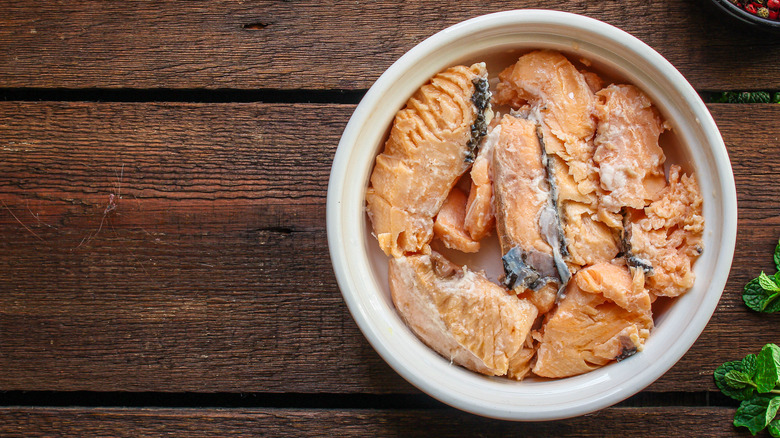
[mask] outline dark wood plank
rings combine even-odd
[[[0,201],[0,390],[38,390],[359,393],[416,393],[375,354],[352,321],[333,278],[326,243],[324,208],[330,162],[343,127],[354,106],[341,105],[36,103],[0,102]],[[778,120],[780,109],[778,105],[711,105],[732,156],[740,200],[740,228],[733,272],[720,304],[707,330],[681,362],[650,388],[654,391],[716,391],[710,374],[721,363],[757,351],[765,342],[775,342],[776,315],[755,315],[741,303],[741,286],[762,270],[774,272],[771,253],[780,234],[780,200],[772,183],[780,177],[780,127],[770,123],[759,129],[745,120]]]
[[[0,316],[0,367],[13,371],[0,377],[2,389],[94,389],[98,381],[102,390],[301,391],[316,387],[325,392],[360,392],[379,372],[384,390],[407,387],[372,353],[348,315],[332,275],[324,227],[324,203],[330,163],[339,135],[353,107],[280,105],[164,105],[3,103],[1,164],[0,247]],[[321,370],[362,376],[346,384],[340,378],[320,386]],[[119,192],[115,209],[106,214],[109,196]],[[186,385],[174,375],[188,374]],[[19,222],[29,223],[30,233]]]
[[[0,87],[210,88],[261,89],[366,89],[395,60],[420,41],[452,24],[483,14],[505,10],[540,7],[540,2],[528,0],[431,4],[420,0],[379,4],[372,2],[293,2],[278,0],[236,2],[223,0],[204,4],[182,1],[147,2],[138,0],[121,2],[84,1],[76,2],[47,1],[24,3],[7,0],[0,2],[3,13],[0,37]],[[751,33],[714,13],[705,2],[657,1],[606,2],[551,0],[542,6],[582,14],[613,24],[639,37],[671,61],[699,90],[780,89],[779,45],[764,35]]]
[[[549,422],[513,422],[494,420],[461,413],[452,409],[412,410],[357,410],[267,409],[208,409],[60,408],[0,408],[0,434],[7,436],[77,436],[90,435],[113,436],[157,436],[169,434],[185,434],[189,436],[218,437],[229,435],[254,435],[286,437],[313,436],[384,436],[427,437],[433,433],[438,437],[487,436],[561,437],[726,436],[750,436],[745,428],[736,429],[732,424],[734,408],[694,407],[665,407],[661,408],[609,408],[596,413],[576,418]]]

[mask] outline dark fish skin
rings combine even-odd
[[[569,256],[568,245],[566,241],[563,225],[558,189],[555,177],[554,162],[547,156],[542,126],[537,123],[536,134],[540,142],[542,154],[542,159],[545,166],[546,177],[550,190],[550,197],[549,201],[551,209],[554,213],[554,229],[546,229],[541,223],[540,226],[549,244],[553,249],[553,256],[560,283],[559,295],[572,276],[568,266],[565,262],[565,258]]]
[[[621,352],[614,359],[619,362],[628,358],[632,356],[638,352],[638,348],[630,339],[625,337],[620,337],[621,348]]]
[[[487,122],[485,112],[489,108],[490,104],[491,93],[489,89],[489,84],[487,78],[475,78],[472,82],[476,90],[472,95],[471,100],[477,111],[476,118],[470,128],[471,136],[467,145],[468,151],[465,158],[465,162],[469,163],[473,163],[476,157],[479,145],[487,134]]]
[[[539,281],[540,276],[536,270],[526,264],[524,258],[524,253],[520,247],[514,247],[502,257],[503,266],[505,274],[503,283],[507,288],[511,290],[517,287],[524,288],[530,288]]]
[[[631,237],[632,223],[629,219],[627,210],[623,209],[621,213],[623,217],[623,229],[621,235],[621,253],[618,255],[625,258],[626,262],[629,266],[642,269],[645,273],[646,276],[652,276],[654,272],[654,269],[651,262],[637,256],[632,253],[631,244]]]

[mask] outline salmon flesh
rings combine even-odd
[[[388,255],[395,257],[411,254],[428,252],[433,233],[434,218],[441,208],[452,188],[462,174],[468,170],[476,155],[477,146],[485,134],[492,114],[490,110],[486,68],[483,62],[470,67],[456,66],[439,73],[417,91],[397,114],[383,152],[377,157],[366,196],[368,213],[381,248]]]
[[[433,252],[429,255],[417,255],[390,259],[389,271],[390,285],[393,302],[403,320],[421,340],[444,357],[467,368],[487,375],[523,377],[529,368],[530,357],[524,347],[537,314],[537,308],[526,300],[521,300],[487,279],[484,274],[456,266],[437,253]]]
[[[494,197],[497,229],[502,251],[505,274],[504,285],[521,293],[526,289],[538,290],[550,282],[559,286],[568,279],[557,268],[565,266],[561,259],[561,248],[566,246],[561,244],[560,222],[554,204],[554,185],[550,184],[546,163],[546,156],[541,144],[537,124],[530,120],[505,114],[497,128],[501,130],[498,140],[493,150]]]
[[[659,297],[678,297],[694,285],[693,264],[703,251],[703,200],[695,176],[685,174],[677,164],[664,171],[666,157],[661,145],[662,134],[670,128],[648,96],[637,86],[611,83],[587,68],[590,63],[579,59],[579,68],[559,51],[537,50],[525,54],[499,74],[492,102],[505,114],[494,119],[485,63],[448,68],[423,85],[397,114],[382,153],[377,156],[366,195],[367,211],[381,249],[389,256],[389,282],[392,299],[400,317],[421,341],[449,361],[480,373],[520,380],[530,374],[547,378],[562,378],[581,374],[640,352],[654,325],[652,303]],[[466,266],[458,266],[430,247],[431,239],[437,238],[440,251],[478,252],[483,238],[496,230],[504,272],[497,283]]]

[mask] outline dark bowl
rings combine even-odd
[[[723,12],[731,17],[753,29],[771,33],[780,34],[780,21],[767,19],[752,14],[740,8],[728,0],[710,0],[714,5]]]

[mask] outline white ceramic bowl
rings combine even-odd
[[[352,116],[339,143],[331,171],[327,201],[327,233],[332,261],[340,289],[356,322],[375,350],[404,378],[431,396],[459,409],[494,418],[517,420],[549,420],[576,416],[610,406],[642,390],[670,369],[693,344],[705,327],[717,305],[728,276],[735,245],[737,221],[736,191],[728,155],[715,123],[694,89],[668,61],[636,38],[603,22],[569,13],[540,10],[518,10],[485,15],[452,26],[423,41],[395,62],[372,86]],[[414,91],[433,75],[451,65],[482,60],[503,66],[514,62],[521,52],[537,48],[557,49],[578,60],[580,56],[591,60],[596,68],[641,87],[673,126],[675,136],[666,149],[669,160],[682,164],[685,169],[696,173],[704,199],[705,251],[694,266],[697,279],[692,289],[655,317],[656,325],[641,353],[586,374],[558,380],[527,379],[521,382],[482,376],[452,364],[419,341],[398,316],[391,301],[387,279],[387,259],[379,249],[366,218],[364,196],[372,166],[394,116]]]

